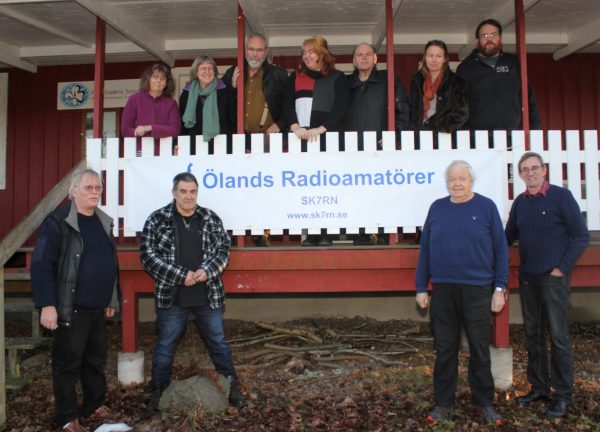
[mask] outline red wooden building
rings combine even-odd
[[[396,0],[340,0],[321,4],[280,0],[242,0],[225,4],[219,1],[187,2],[113,2],[89,0],[62,1],[30,0],[0,5],[0,76],[7,85],[4,95],[6,99],[6,155],[0,162],[5,167],[5,186],[0,192],[0,239],[4,239],[84,156],[88,110],[57,110],[57,87],[59,82],[137,79],[145,67],[158,59],[172,66],[188,67],[196,54],[212,54],[220,65],[236,64],[246,18],[246,31],[262,32],[269,37],[274,63],[291,69],[297,65],[301,40],[313,34],[323,34],[328,40],[338,63],[351,63],[352,47],[362,41],[371,42],[381,50],[380,62],[387,62],[393,54],[393,70],[407,87],[421,57],[420,51],[428,39],[446,39],[455,61],[465,57],[472,45],[475,26],[482,18],[495,17],[505,25],[504,41],[506,49],[526,48],[528,78],[537,98],[544,130],[600,130],[600,40],[597,0],[554,2],[535,0],[480,1],[475,8],[466,0],[449,2]],[[359,292],[389,290],[390,282],[400,277],[404,286],[412,285],[417,250],[396,245],[360,250],[303,251],[289,245],[283,245],[287,250],[259,251],[244,247],[234,251],[230,268],[250,278],[277,271],[296,281],[288,287],[294,292],[344,291],[344,286]],[[592,246],[581,263],[584,267],[576,284],[583,286],[597,285],[600,281],[600,261],[596,246]],[[133,272],[131,283],[148,284],[147,277],[140,272],[136,254],[124,253],[122,269]],[[368,288],[347,282],[356,270],[366,274],[380,274]],[[280,280],[262,288],[263,293],[281,290]],[[125,351],[134,349],[135,340],[129,337]],[[524,19],[515,13],[515,6],[525,9]],[[121,108],[104,110],[113,112],[119,120]],[[508,339],[497,341],[501,347],[508,344]],[[382,43],[393,38],[394,45]],[[33,246],[30,238],[24,246]]]

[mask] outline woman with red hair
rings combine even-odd
[[[349,101],[349,91],[345,74],[335,68],[335,59],[329,50],[326,39],[321,36],[314,36],[304,41],[302,47],[302,58],[298,70],[292,73],[289,79],[284,99],[284,111],[291,131],[301,140],[318,141],[321,135],[327,131],[341,132],[344,118]],[[331,246],[332,242],[323,230],[321,236],[310,235],[302,242],[302,246]],[[321,143],[321,150],[324,150],[325,144],[324,139]]]
[[[305,40],[302,47],[302,58],[298,70],[292,73],[289,80],[284,102],[286,117],[291,130],[302,140],[315,141],[326,131],[341,131],[343,119],[349,100],[349,93],[345,76],[341,71],[335,69],[335,59],[328,47],[326,39],[321,36],[314,36]]]

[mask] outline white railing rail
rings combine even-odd
[[[268,137],[268,157],[277,158],[278,162],[314,156],[316,162],[322,154],[352,156],[351,161],[361,160],[382,163],[389,159],[404,160],[418,156],[421,151],[433,156],[439,152],[443,152],[445,165],[452,159],[464,159],[480,150],[492,151],[501,157],[503,166],[496,181],[501,182],[502,217],[506,219],[513,197],[524,191],[524,183],[519,179],[513,182],[512,173],[517,173],[516,164],[525,150],[525,135],[523,131],[514,131],[509,135],[504,131],[494,131],[491,135],[486,131],[475,131],[472,144],[469,131],[457,131],[455,142],[450,134],[440,134],[437,138],[430,132],[420,132],[418,137],[412,131],[402,131],[399,145],[396,141],[394,132],[384,132],[380,144],[373,132],[364,133],[363,150],[358,151],[358,134],[346,132],[344,137],[345,149],[341,153],[339,149],[340,136],[336,133],[326,133],[324,151],[318,142],[305,144],[305,149],[295,135],[274,134]],[[90,167],[104,172],[106,193],[102,208],[117,220],[123,219],[122,234],[129,237],[136,234],[135,224],[127,222],[131,215],[132,195],[152,196],[154,190],[148,190],[148,184],[127,185],[133,161],[147,161],[150,175],[159,174],[161,165],[185,160],[206,161],[227,155],[227,136],[216,136],[213,154],[209,154],[209,145],[196,136],[196,155],[190,155],[191,137],[177,137],[177,155],[173,155],[173,140],[169,138],[159,139],[157,156],[153,138],[142,138],[141,154],[137,154],[136,138],[116,139],[87,139],[87,160]],[[541,154],[548,166],[550,183],[566,187],[571,191],[585,215],[590,230],[600,230],[600,202],[598,130],[579,131],[575,130],[563,131],[552,130],[547,132],[533,130],[530,134],[530,150]],[[317,233],[321,230],[315,226],[301,226],[297,224],[270,226],[251,218],[265,209],[260,207],[242,209],[253,222],[227,227],[236,235],[243,235],[249,229],[253,235],[262,233],[264,229],[270,229],[272,234],[281,234],[286,229],[291,235],[300,234],[303,228],[308,228],[310,233]],[[367,233],[376,233],[380,227],[386,232],[413,232],[423,222],[424,218],[410,224],[368,223],[345,225],[343,220],[328,223],[327,232],[335,235],[343,227],[350,235],[363,227]],[[246,151],[246,136],[234,134],[231,138],[231,155],[240,160],[265,155],[265,140],[263,135],[252,135],[250,152]],[[425,206],[419,214],[425,213],[430,203],[413,200],[411,206]],[[391,201],[386,205],[393,206],[395,202]],[[123,157],[118,156],[122,147]],[[115,235],[120,229],[115,226]],[[287,137],[287,147],[283,144]]]

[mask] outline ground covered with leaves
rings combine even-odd
[[[487,426],[472,407],[466,377],[468,352],[461,352],[460,375],[456,404],[451,419],[434,425],[429,424],[425,417],[433,402],[432,375],[434,355],[429,324],[408,321],[378,321],[357,317],[350,319],[308,319],[276,324],[226,321],[226,332],[234,351],[234,358],[248,405],[240,409],[231,408],[219,414],[207,414],[200,408],[186,411],[175,408],[168,412],[154,413],[146,408],[147,385],[121,386],[117,381],[117,354],[120,348],[120,326],[115,324],[109,328],[110,349],[107,373],[109,380],[108,405],[117,417],[116,421],[126,423],[138,432],[170,431],[175,432],[200,431],[433,431],[600,431],[600,323],[574,324],[571,329],[575,356],[575,399],[566,418],[549,420],[542,415],[546,407],[540,402],[526,408],[517,408],[514,399],[528,391],[525,375],[526,355],[524,350],[522,326],[511,326],[511,344],[514,350],[514,385],[510,391],[497,392],[495,406],[506,422],[501,426]],[[42,348],[23,354],[23,369],[31,383],[22,389],[8,392],[6,430],[15,432],[50,431],[53,401],[50,373],[50,349]],[[214,375],[210,361],[198,335],[190,324],[177,353],[173,379],[183,379],[197,374]],[[152,323],[140,325],[140,347],[146,354],[146,378],[150,372],[150,359],[155,337]],[[16,321],[7,323],[7,335],[26,335],[31,326]],[[83,425],[93,431],[102,422],[84,421]]]

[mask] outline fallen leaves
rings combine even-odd
[[[166,415],[155,414],[146,408],[147,385],[123,386],[116,383],[116,354],[120,346],[120,329],[114,325],[109,331],[111,352],[107,372],[109,380],[109,407],[120,415],[119,421],[129,424],[136,432],[245,431],[440,431],[493,431],[495,427],[483,424],[473,407],[466,377],[468,354],[460,355],[460,371],[455,408],[450,419],[432,427],[424,418],[433,401],[432,372],[434,354],[428,324],[403,321],[380,322],[358,317],[351,319],[315,319],[273,324],[268,328],[251,323],[227,321],[225,325],[248,404],[247,408],[227,410],[219,415],[208,415],[199,408],[191,412],[173,411]],[[525,374],[526,354],[523,348],[522,326],[511,326],[511,344],[514,350],[514,389],[497,393],[496,409],[505,419],[502,431],[596,431],[600,422],[600,348],[598,343],[600,324],[573,324],[572,331],[576,363],[575,398],[568,417],[551,421],[543,417],[544,405],[540,403],[527,408],[516,408],[514,401],[516,395],[528,391]],[[50,365],[41,361],[24,372],[32,378],[31,384],[19,391],[8,392],[8,413],[7,432],[34,432],[50,430],[53,407]],[[177,351],[174,373],[178,380],[187,378],[210,366],[210,360],[194,328],[190,326]],[[154,335],[152,322],[140,326],[140,345],[146,354],[146,376],[149,376]],[[92,430],[99,424],[87,421],[85,425]],[[6,330],[15,331],[12,324]]]

